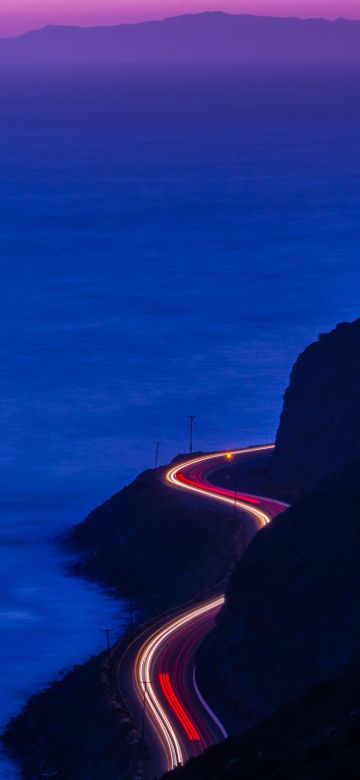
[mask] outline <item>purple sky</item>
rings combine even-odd
[[[43,26],[50,23],[90,25],[97,24],[113,24],[159,18],[190,12],[196,12],[208,10],[220,10],[238,13],[249,13],[309,17],[320,16],[331,18],[341,16],[360,19],[360,0],[0,0],[0,37],[5,37]]]

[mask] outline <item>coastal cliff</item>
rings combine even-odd
[[[255,536],[250,526],[246,537],[233,512],[212,510],[208,501],[166,486],[163,471],[147,472],[88,516],[65,541],[77,555],[76,572],[101,583],[143,616],[150,616],[211,591],[230,576],[226,592],[226,606],[219,615],[217,628],[199,657],[198,680],[203,693],[234,737],[178,772],[186,780],[270,777],[274,780],[336,779],[357,780],[358,752],[360,691],[353,681],[359,677],[360,642],[358,557],[360,546],[360,470],[358,412],[360,325],[359,320],[322,337],[301,355],[291,375],[273,458],[266,457],[252,469],[229,465],[215,478],[226,485],[271,494],[277,483],[281,494],[303,495],[300,500]],[[132,757],[137,738],[121,705],[109,692],[109,678],[102,659],[94,659],[30,701],[23,714],[10,724],[4,739],[14,756],[21,760],[24,777],[29,780],[93,778],[115,777]],[[77,724],[75,742],[72,721],[74,712]]]
[[[182,780],[273,777],[292,780],[296,778],[345,778],[353,780],[358,776],[360,721],[359,661],[360,657],[360,625],[358,607],[360,592],[358,561],[360,546],[360,320],[341,325],[307,348],[295,364],[285,396],[274,455],[245,475],[247,489],[296,498],[295,504],[259,533],[235,568],[227,587],[226,604],[219,617],[217,628],[201,654],[198,673],[207,698],[235,737],[178,772]],[[222,483],[237,488],[241,484],[241,467],[218,474]],[[216,684],[209,672],[217,668]]]
[[[236,556],[240,555],[254,533],[251,524],[245,529],[234,515],[232,508],[214,511],[206,500],[188,496],[167,486],[161,469],[143,473],[133,482],[91,513],[65,540],[66,546],[77,553],[77,563],[73,566],[79,575],[102,584],[116,597],[127,601],[129,608],[129,620],[143,621],[180,604],[222,587]],[[73,669],[63,678],[30,700],[22,713],[9,724],[3,737],[4,743],[18,763],[26,780],[81,780],[114,780],[128,775],[130,765],[134,776],[139,755],[139,735],[114,681],[114,667],[125,643],[133,638],[136,627],[130,626],[130,632],[111,653],[111,665],[103,654]]]
[[[232,733],[244,732],[314,686],[339,674],[360,656],[360,625],[358,611],[360,584],[358,561],[360,542],[360,460],[357,460],[321,483],[292,508],[277,517],[256,536],[231,576],[226,595],[226,606],[219,616],[217,629],[204,657],[205,671],[203,682],[210,678],[206,673],[209,666],[217,669],[216,695],[214,705],[227,716],[227,724]]]
[[[360,454],[360,319],[350,323],[339,324],[336,329],[327,334],[323,334],[300,355],[293,368],[289,385],[284,396],[284,404],[276,439],[276,446],[270,469],[270,480],[287,491],[289,498],[293,499],[315,486],[318,481]]]

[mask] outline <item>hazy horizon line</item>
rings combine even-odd
[[[57,23],[52,22],[43,24],[38,27],[31,27],[23,32],[11,35],[0,36],[0,41],[16,39],[21,38],[33,33],[50,28],[64,28],[84,30],[91,29],[109,29],[119,27],[134,27],[141,26],[146,24],[159,23],[174,19],[210,15],[220,15],[234,17],[254,17],[264,19],[296,20],[300,22],[315,21],[323,21],[332,24],[341,21],[360,23],[360,19],[343,16],[339,16],[335,18],[331,18],[324,16],[306,16],[270,14],[248,13],[233,13],[229,11],[224,11],[220,10],[212,10],[169,15],[159,18],[151,18],[143,20],[130,22],[122,22],[111,24],[79,24]]]

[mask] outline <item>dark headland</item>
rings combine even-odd
[[[232,738],[179,771],[184,780],[206,780],[262,778],[293,780],[357,778],[360,755],[360,630],[358,610],[360,587],[358,563],[360,544],[360,427],[359,404],[360,374],[360,319],[322,336],[299,357],[286,392],[274,457],[244,474],[239,468],[224,470],[223,481],[228,477],[240,488],[252,487],[293,497],[294,505],[251,540],[242,538],[234,518],[225,515],[166,487],[159,479],[160,472],[148,472],[96,510],[65,541],[78,555],[77,573],[97,581],[126,600],[144,620],[161,610],[208,592],[221,581],[227,589],[227,599],[215,632],[199,658],[201,683],[206,695],[225,723]],[[112,684],[105,655],[97,657],[72,672],[30,701],[22,714],[9,725],[4,742],[19,762],[26,780],[80,780],[111,780],[125,775],[139,736]],[[191,530],[195,544],[185,546],[186,530]],[[216,685],[211,671],[217,668]]]

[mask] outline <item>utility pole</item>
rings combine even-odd
[[[193,451],[193,424],[196,418],[194,415],[189,415],[190,427],[190,431],[189,448],[189,452],[192,453]]]
[[[158,441],[154,441],[155,449],[155,466],[156,470],[158,468],[159,456],[159,452],[162,442]]]

